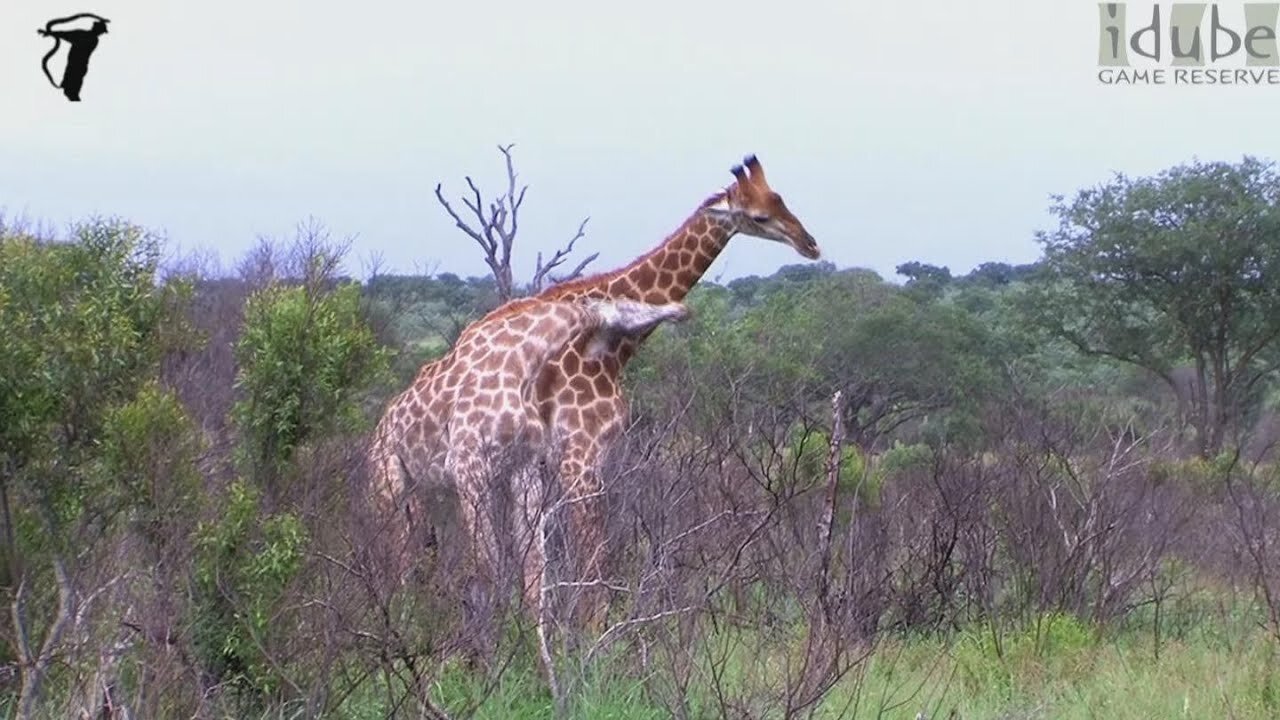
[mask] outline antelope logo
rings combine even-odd
[[[46,76],[53,87],[60,89],[69,101],[78,102],[91,55],[98,46],[100,36],[107,33],[108,20],[93,13],[81,13],[74,15],[49,21],[44,28],[37,31],[41,36],[54,38],[54,45],[42,59],[42,67]],[[61,85],[56,81],[49,69],[49,61],[57,52],[63,40],[69,44]],[[85,18],[90,18],[95,20],[89,30],[54,30],[55,26],[73,22]]]

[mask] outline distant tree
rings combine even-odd
[[[698,302],[694,309],[695,322],[678,343],[690,359],[694,376],[686,385],[699,388],[700,397],[722,396],[713,401],[723,412],[734,399],[820,418],[829,416],[828,398],[837,390],[843,391],[846,427],[851,441],[868,449],[906,424],[974,402],[993,381],[992,344],[983,324],[962,308],[935,302],[922,302],[869,270],[853,269],[778,288],[737,320],[730,317],[722,302]]]
[[[732,294],[735,303],[742,305],[748,305],[755,301],[762,287],[767,283],[766,279],[756,275],[751,275],[738,278],[731,281],[726,286]]]
[[[952,275],[949,268],[916,261],[912,261],[898,265],[895,269],[896,273],[905,277],[912,282],[935,282],[941,284],[945,284],[951,281]]]
[[[836,268],[834,264],[828,261],[813,263],[790,264],[782,266],[769,280],[773,283],[790,283],[795,284],[811,282],[819,278],[830,275],[836,272]]]
[[[983,262],[969,273],[961,278],[965,283],[997,287],[1029,279],[1035,271],[1037,264],[1033,263],[1029,264],[1014,265],[1003,262]]]
[[[499,302],[505,302],[521,293],[512,268],[512,252],[519,227],[519,214],[528,186],[517,187],[516,174],[511,153],[512,144],[497,147],[506,160],[507,187],[504,193],[488,203],[484,201],[480,190],[469,176],[465,178],[471,193],[471,197],[463,197],[462,201],[474,221],[464,220],[462,216],[444,197],[441,184],[437,185],[435,192],[438,202],[453,220],[456,226],[479,245],[494,278]],[[573,251],[575,243],[585,235],[585,226],[590,218],[584,218],[576,231],[563,248],[556,250],[545,263],[541,251],[537,254],[535,270],[526,288],[530,294],[536,294],[548,283],[560,282],[579,277],[590,263],[598,257],[598,253],[591,254],[566,273],[553,276],[552,272],[563,265]]]
[[[1280,365],[1280,182],[1273,163],[1246,156],[1240,163],[1198,162],[1176,166],[1152,177],[1132,178],[1119,174],[1106,183],[1079,192],[1070,202],[1057,195],[1051,211],[1060,219],[1057,229],[1037,235],[1044,248],[1049,281],[1038,287],[1032,308],[1041,325],[1086,353],[1109,357],[1150,370],[1176,389],[1174,370],[1189,364],[1195,376],[1189,404],[1201,455],[1218,454],[1245,408]]]
[[[926,299],[933,299],[942,295],[953,279],[949,268],[915,261],[899,264],[895,269],[896,273],[909,279],[906,284],[912,295]]]

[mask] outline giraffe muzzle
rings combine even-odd
[[[810,260],[816,260],[821,258],[821,250],[812,236],[806,234],[796,245],[797,252],[803,257]]]

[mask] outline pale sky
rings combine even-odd
[[[597,271],[617,266],[658,243],[706,196],[731,181],[730,166],[752,151],[760,156],[772,183],[839,267],[870,267],[891,278],[896,264],[917,259],[965,272],[982,261],[1028,262],[1040,254],[1032,233],[1049,225],[1049,197],[1103,180],[1113,171],[1148,174],[1193,158],[1238,160],[1245,153],[1275,158],[1280,87],[1106,87],[1097,81],[1098,5],[1071,0],[865,2],[860,0],[653,0],[626,4],[595,0],[452,2],[433,0],[159,2],[155,0],[4,0],[0,7],[0,211],[61,225],[90,214],[118,215],[163,232],[182,248],[210,248],[231,262],[260,235],[283,236],[312,215],[338,235],[356,235],[352,263],[377,251],[394,271],[435,266],[465,275],[486,272],[477,250],[435,203],[437,181],[456,199],[469,173],[489,192],[499,190],[504,168],[496,144],[513,142],[520,179],[530,185],[523,211],[518,272],[527,279],[535,250],[556,247],[590,214],[580,252],[600,251]],[[50,19],[87,10],[112,22],[93,58],[80,103],[69,103],[44,77],[38,63],[53,42],[34,32]],[[739,236],[708,275],[766,274],[802,259],[788,248]],[[66,44],[53,65],[59,75]]]

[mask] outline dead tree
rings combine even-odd
[[[472,195],[462,197],[462,202],[475,218],[474,222],[466,221],[444,197],[441,184],[437,185],[435,192],[438,201],[460,229],[477,243],[485,255],[485,260],[495,279],[499,302],[506,302],[519,294],[513,276],[511,254],[518,229],[519,213],[528,185],[517,188],[517,178],[511,153],[512,144],[497,146],[505,158],[507,173],[507,187],[505,193],[488,203],[483,200],[482,193],[469,175],[465,178]],[[589,218],[584,218],[573,236],[562,249],[558,249],[545,263],[541,251],[537,255],[535,271],[528,286],[528,293],[533,294],[539,293],[548,282],[557,283],[580,277],[587,266],[599,256],[594,252],[565,275],[551,276],[551,272],[565,263],[573,250],[575,242],[585,236],[585,226]]]

